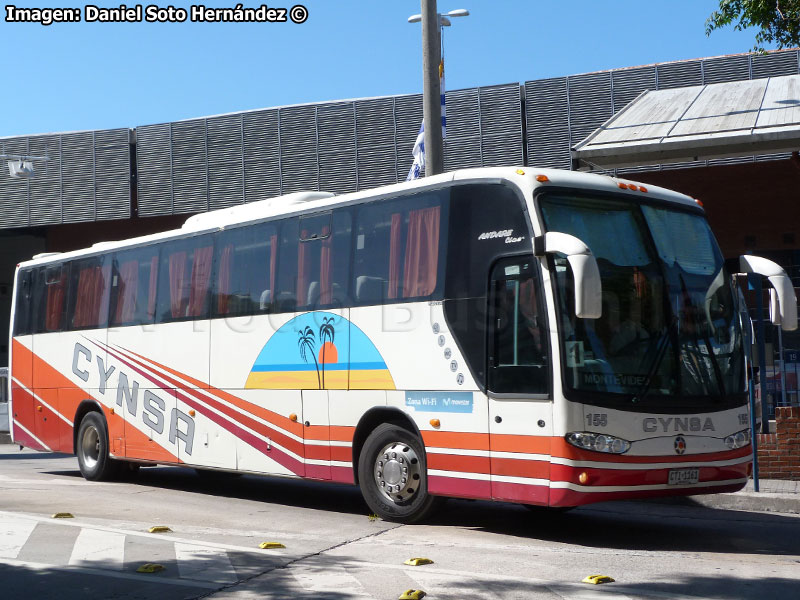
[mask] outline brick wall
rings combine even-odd
[[[776,434],[757,434],[759,473],[759,477],[771,479],[800,480],[800,407],[777,407],[776,412]]]

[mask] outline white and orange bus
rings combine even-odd
[[[745,485],[751,463],[750,428],[738,294],[698,202],[681,194],[612,177],[525,167],[465,170],[388,187],[337,196],[320,192],[298,193],[190,217],[179,230],[122,241],[101,243],[85,250],[35,257],[17,267],[12,315],[10,391],[13,439],[31,449],[76,453],[83,477],[99,481],[148,463],[359,484],[369,508],[385,519],[413,523],[428,514],[439,497],[464,497],[563,507],[613,499],[735,491]],[[797,326],[795,292],[781,267],[763,259],[743,256],[733,270],[765,274],[776,289],[776,317],[788,330]]]

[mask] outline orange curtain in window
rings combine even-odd
[[[169,276],[170,298],[170,310],[172,319],[186,316],[186,298],[184,292],[184,286],[187,252],[175,252],[169,256]]]
[[[47,299],[45,321],[45,327],[46,331],[56,331],[60,329],[63,312],[66,279],[63,273],[59,282],[47,285]]]
[[[331,233],[330,228],[326,226],[322,232],[323,236],[329,237],[322,239],[320,253],[320,291],[319,304],[324,305],[332,304],[332,285],[333,281],[332,266],[332,248],[333,236]]]
[[[93,305],[96,301],[94,297],[95,285],[95,280],[98,274],[99,268],[93,267],[87,267],[80,270],[75,298],[75,303],[73,319],[73,326],[78,327],[85,327],[94,325],[92,315],[94,309]]]
[[[217,314],[224,315],[228,314],[229,299],[231,284],[231,267],[233,244],[228,244],[223,249],[220,256],[217,284]]]
[[[116,325],[130,322],[134,319],[135,313],[135,304],[137,291],[139,270],[138,261],[134,259],[121,264],[119,270],[119,279],[116,308],[112,323]]]
[[[298,245],[298,264],[297,287],[297,306],[303,306],[307,304],[307,299],[309,280],[309,276],[307,263],[307,243],[300,241]],[[300,237],[301,240],[307,238],[308,234],[308,230],[302,230]]]
[[[404,268],[403,297],[408,298],[428,295],[434,291],[436,284],[438,257],[440,206],[410,211]]]
[[[397,298],[400,279],[400,275],[402,255],[401,243],[402,239],[402,213],[394,213],[391,218],[390,241],[390,258],[388,298],[393,299]]]
[[[195,317],[201,317],[205,315],[206,300],[208,295],[213,254],[213,246],[208,246],[195,249],[194,254],[194,263],[192,269],[188,316]]]
[[[152,321],[155,315],[157,283],[158,263],[158,255],[152,257],[151,262],[149,282],[148,305],[148,311],[147,313],[148,321]]]

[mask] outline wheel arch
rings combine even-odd
[[[363,447],[366,440],[375,428],[384,423],[390,423],[406,429],[418,437],[422,443],[423,452],[425,452],[425,445],[420,431],[413,419],[406,413],[397,408],[385,407],[375,407],[369,410],[361,417],[355,431],[352,444],[352,457],[353,471],[355,484],[359,485],[358,464]]]
[[[79,405],[76,411],[73,423],[73,449],[72,453],[77,455],[77,438],[81,422],[86,415],[91,412],[98,412],[105,422],[105,416],[103,413],[101,405],[95,400],[91,399],[84,399]]]

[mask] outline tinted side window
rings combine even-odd
[[[34,291],[34,333],[41,333],[61,331],[64,327],[66,310],[66,295],[69,271],[69,264],[41,267],[35,270]]]
[[[213,256],[213,238],[210,234],[187,239],[168,242],[161,246],[160,266],[158,276],[158,285],[156,315],[156,322],[166,322],[191,318],[198,319],[208,318],[211,275]]]
[[[297,261],[297,307],[306,309],[345,305],[347,301],[347,289],[349,274],[351,227],[351,219],[348,211],[338,211],[333,214],[329,213],[300,219],[300,238]],[[314,225],[318,225],[315,232]]]
[[[155,317],[159,248],[152,246],[114,254],[110,309],[110,326],[120,326],[152,323]]]
[[[72,262],[70,266],[71,279],[70,277],[67,323],[68,328],[76,329],[106,327],[107,322],[111,273],[110,256],[100,256]]]
[[[254,314],[271,310],[276,281],[277,252],[278,238],[277,229],[274,225],[260,224],[221,232],[216,235],[216,250],[212,315],[217,316],[234,316]]]
[[[19,271],[17,282],[13,336],[27,335],[31,333],[31,326],[30,319],[32,311],[32,278],[33,272],[30,270]]]
[[[397,302],[441,296],[441,274],[444,265],[443,250],[446,246],[447,228],[442,225],[447,223],[447,202],[448,190],[419,194],[401,199],[387,201],[360,207],[357,212],[356,240],[354,258],[354,293],[356,304],[377,304],[383,302]]]
[[[299,239],[299,222],[297,218],[293,218],[281,222],[279,236],[279,261],[276,290],[273,299],[274,308],[275,312],[291,312],[296,309],[298,300],[297,290],[299,285],[298,272],[298,256],[300,244]]]

